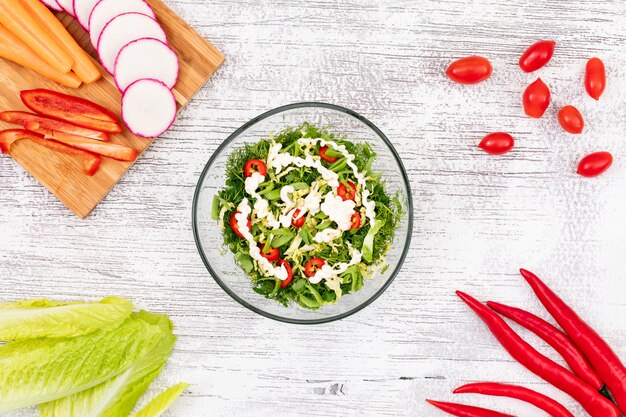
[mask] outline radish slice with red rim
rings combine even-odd
[[[143,79],[135,82],[128,87],[122,97],[122,118],[129,130],[139,136],[151,138],[159,136],[167,130],[173,123],[176,117],[177,107],[175,97],[167,85],[160,81],[152,79]]]
[[[156,19],[154,12],[150,6],[143,0],[100,0],[93,9],[89,17],[89,21],[90,39],[93,46],[97,49],[100,36],[105,26],[116,17],[122,14],[129,13],[140,13]]]
[[[73,6],[74,14],[76,19],[81,25],[85,30],[89,30],[89,18],[92,11],[96,5],[100,0],[73,0]]]
[[[54,11],[63,11],[63,10],[56,1],[57,0],[39,0],[50,9]]]
[[[64,11],[70,15],[74,17],[76,15],[75,14],[73,6],[73,0],[55,0],[60,7]]]
[[[172,89],[177,81],[179,69],[179,62],[176,53],[165,43],[157,39],[149,38],[144,38],[129,43],[121,49],[116,59],[114,68],[115,80],[117,87],[123,93],[129,85],[138,80],[143,79],[156,79],[166,84],[168,88]]]
[[[109,73],[114,74],[115,61],[121,49],[130,42],[143,38],[153,38],[165,42],[168,40],[164,31],[157,21],[150,17],[139,13],[126,13],[116,17],[107,24],[103,30],[100,37],[97,48],[100,60],[103,66]]]

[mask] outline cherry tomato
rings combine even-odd
[[[523,104],[526,115],[535,118],[540,118],[544,114],[550,103],[550,92],[548,86],[539,78],[527,87],[523,95]]]
[[[291,282],[293,277],[293,272],[290,264],[286,261],[281,259],[275,264],[279,267],[284,266],[288,274],[286,279],[282,281],[281,285],[280,283],[280,288],[284,288],[288,286]]]
[[[250,159],[252,160],[248,160],[244,166],[244,175],[246,178],[251,176],[255,172],[263,176],[267,175],[267,168],[265,164],[262,160],[254,159]]]
[[[354,230],[358,229],[361,225],[361,215],[357,212],[355,212],[351,217],[351,225],[350,230]]]
[[[236,215],[240,213],[241,212],[236,212],[231,215],[229,222],[231,228],[236,235],[241,238],[244,238],[243,234],[240,232],[236,217]],[[247,224],[249,229],[251,226],[251,222],[249,218]]]
[[[606,78],[605,67],[602,61],[598,58],[594,57],[587,62],[585,77],[585,88],[589,95],[596,100],[598,100],[604,91],[606,86]]]
[[[357,190],[355,185],[352,181],[348,181],[346,187],[346,184],[342,183],[338,186],[337,193],[344,201],[351,200],[355,200]]]
[[[494,155],[501,155],[506,153],[510,151],[514,146],[514,141],[513,137],[509,134],[504,132],[495,132],[485,136],[481,141],[478,146],[483,150],[488,153]]]
[[[582,133],[584,126],[584,121],[582,116],[579,110],[573,106],[567,105],[559,110],[558,116],[559,122],[565,131],[574,134],[578,134]]]
[[[265,244],[260,244],[259,247],[261,251],[261,256],[268,260],[268,261],[273,262],[279,259],[280,257],[280,252],[279,248],[270,248],[268,252],[266,254],[264,251]]]
[[[544,66],[549,62],[553,55],[556,43],[553,41],[548,41],[542,40],[531,45],[520,58],[519,63],[520,68],[525,72],[532,72]]]
[[[319,270],[325,265],[325,261],[321,258],[311,258],[305,265],[305,275],[310,278],[314,276],[317,272]]]
[[[611,165],[613,161],[612,155],[608,152],[598,152],[592,153],[583,157],[578,166],[577,173],[582,176],[587,177],[594,177],[599,175],[606,171]]]
[[[306,215],[300,216],[301,209],[296,209],[293,214],[291,225],[297,228],[301,228],[304,224],[306,220]]]
[[[446,73],[451,80],[461,84],[473,84],[481,82],[489,78],[492,73],[492,67],[490,63],[486,58],[478,56],[469,56],[455,61],[447,68]]]
[[[332,163],[336,162],[339,159],[336,157],[332,157],[327,155],[326,153],[328,149],[328,146],[324,146],[319,149],[319,154],[322,159],[327,162]]]

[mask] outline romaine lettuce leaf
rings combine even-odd
[[[189,386],[187,383],[179,383],[181,384],[168,388],[152,400],[141,410],[129,417],[160,417]]]
[[[87,335],[72,338],[54,339],[41,338],[9,343],[0,347],[0,412],[26,407],[55,400],[89,389],[123,373],[141,358],[156,347],[163,338],[163,326],[140,319],[141,313],[133,314],[118,327],[112,330],[95,332]]]
[[[133,309],[133,304],[128,300],[115,297],[109,297],[98,302],[76,303],[64,303],[46,300],[28,300],[11,303],[0,304],[0,340],[8,341],[23,340],[44,337],[58,338],[65,337],[73,337],[91,333],[102,329],[109,330],[119,326],[130,314]]]
[[[61,399],[40,405],[40,417],[109,417],[128,416],[153,379],[159,374],[172,351],[176,338],[172,333],[172,324],[166,315],[155,315],[145,312],[134,314],[134,318],[160,327],[162,334],[161,339],[153,349],[142,357],[123,373],[98,386]]]

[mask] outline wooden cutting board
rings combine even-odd
[[[13,159],[28,171],[62,202],[79,217],[86,218],[133,164],[104,158],[98,171],[92,178],[83,174],[81,162],[73,158],[59,154],[25,140],[16,142],[12,150]],[[221,64],[224,58],[219,51],[197,33],[185,22],[159,0],[148,0],[167,35],[169,44],[178,55],[180,62],[180,75],[174,93],[179,104],[179,110],[198,91]],[[19,93],[22,89],[45,88],[82,97],[104,106],[119,115],[121,106],[121,95],[117,89],[111,76],[100,67],[104,77],[95,83],[75,89],[67,88],[50,81],[31,71],[0,58],[0,111],[9,110],[20,110],[29,111],[20,100]],[[58,16],[82,47],[95,57],[96,55],[89,41],[89,36],[71,16],[59,13]],[[111,141],[132,147],[140,153],[147,149],[154,139],[140,138],[125,129],[123,133],[111,136]],[[20,127],[0,122],[0,129]],[[13,163],[8,156],[2,156],[2,163]]]

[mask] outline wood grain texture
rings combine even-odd
[[[74,217],[27,173],[9,160],[0,160],[0,300],[45,296],[72,300],[117,295],[131,297],[141,307],[172,315],[179,338],[175,353],[150,393],[185,379],[193,385],[168,415],[182,417],[281,417],[444,416],[424,402],[425,398],[463,401],[526,417],[537,415],[534,409],[512,400],[451,395],[453,388],[470,381],[491,380],[520,383],[555,397],[578,415],[585,415],[581,407],[512,361],[481,324],[453,294],[460,288],[484,300],[492,299],[524,307],[548,318],[516,271],[520,266],[533,270],[545,279],[626,358],[624,253],[626,249],[626,118],[623,110],[626,103],[626,3],[622,1],[544,0],[533,1],[285,0],[169,0],[167,4],[227,56],[226,62],[181,113],[174,127],[153,144],[85,222]],[[257,114],[277,106],[302,100],[321,100],[349,107],[369,118],[389,136],[403,159],[413,184],[415,225],[412,247],[403,269],[386,293],[364,311],[340,322],[312,327],[279,324],[255,315],[231,300],[211,279],[197,255],[191,232],[191,201],[198,176],[214,149],[234,130]],[[494,75],[485,83],[469,87],[452,85],[443,73],[450,60],[471,54],[487,55],[494,63]],[[522,116],[521,93],[538,75],[551,86],[554,102],[543,119],[532,120]],[[552,64],[534,74],[522,74],[516,63],[526,46],[541,38],[554,38],[558,44]],[[605,59],[609,78],[608,90],[598,103],[585,95],[582,80],[586,59],[594,54]],[[574,175],[577,160],[586,152],[607,148],[617,157],[613,168],[600,178],[589,180]],[[509,130],[518,141],[515,150],[502,157],[489,157],[475,147],[484,134],[496,130]],[[581,136],[564,135],[556,122],[557,109],[564,104],[577,104],[587,119],[587,131]],[[527,336],[543,352],[556,358],[543,342]],[[12,417],[35,416],[33,409],[8,414]]]
[[[57,154],[28,141],[16,142],[13,158],[43,184],[51,192],[72,211],[82,218],[86,217],[134,163],[104,158],[99,170],[93,177],[87,177],[82,173],[81,162],[71,157]],[[180,63],[179,79],[174,89],[174,93],[180,106],[186,105],[188,101],[204,84],[223,61],[221,53],[205,40],[163,3],[159,0],[150,0],[149,2],[168,37],[169,44],[179,57]],[[121,93],[117,90],[113,78],[99,65],[103,78],[95,83],[84,85],[78,89],[65,88],[45,79],[33,72],[5,60],[0,60],[0,107],[5,110],[24,109],[19,97],[19,90],[38,88],[48,88],[89,99],[112,110],[117,114],[121,114]],[[88,35],[72,17],[59,12],[59,17],[82,47],[96,57],[97,55],[90,43]],[[129,146],[141,153],[153,142],[153,138],[141,138],[126,130],[120,135],[111,135],[112,142]],[[0,128],[16,128],[5,123],[0,123]]]

